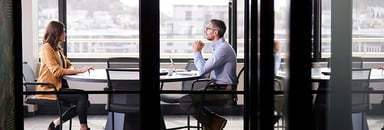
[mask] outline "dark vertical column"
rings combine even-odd
[[[261,22],[265,19],[261,19],[262,5],[260,0],[251,0],[245,2],[245,24],[246,25],[245,30],[245,40],[246,45],[245,47],[246,53],[246,57],[245,61],[247,66],[245,70],[246,74],[245,88],[247,88],[245,96],[247,100],[245,105],[247,109],[246,110],[247,114],[249,114],[249,118],[248,122],[247,122],[249,126],[247,130],[258,130],[263,129],[267,130],[269,129],[267,124],[262,124],[262,119],[263,120],[268,113],[263,114],[262,118],[260,114],[262,110],[261,103],[260,99],[262,95],[260,95],[262,90],[260,89],[261,83],[261,62],[260,57],[261,49],[260,51],[261,35],[260,37],[261,31]],[[262,8],[266,10],[266,7]],[[265,112],[265,106],[263,109]],[[264,123],[269,121],[263,121]],[[272,125],[269,127],[272,128]],[[263,28],[265,29],[269,27]]]
[[[287,129],[291,130],[310,129],[307,124],[311,124],[312,120],[312,116],[311,112],[312,108],[311,83],[311,48],[312,43],[311,39],[312,17],[312,0],[301,1],[297,1],[291,0],[290,7],[289,28],[288,67],[288,76],[287,103]]]
[[[353,1],[331,1],[331,54],[331,66],[332,74],[330,78],[329,87],[329,97],[328,101],[327,106],[328,111],[326,120],[328,125],[328,130],[353,129],[352,124],[352,113],[351,96],[352,92],[351,87],[352,71],[351,73],[352,65],[352,36],[353,28],[352,30],[353,20]]]
[[[253,79],[255,80],[251,80],[251,74],[255,74],[257,73],[252,73],[253,69],[256,70],[257,66],[252,66],[251,61],[250,63],[252,56],[256,56],[249,52],[255,51],[258,49],[250,44],[254,41],[250,38],[255,38],[257,34],[255,30],[256,26],[251,26],[252,24],[257,25],[256,17],[256,13],[253,11],[256,11],[256,0],[244,0],[244,64],[245,68],[244,73],[244,92],[245,90],[244,99],[244,130],[254,130],[256,129],[258,125],[257,118],[257,107],[256,103],[252,103],[256,97],[256,96],[251,93],[255,93],[256,89],[252,89],[251,84],[255,84],[257,81],[256,75]]]
[[[228,25],[227,29],[228,27],[228,33],[229,31],[228,36],[228,40],[230,43],[231,45],[232,41],[232,16],[233,12],[232,5],[232,1],[229,1],[228,6],[228,19],[229,23],[226,25]],[[236,49],[235,50],[236,52]]]
[[[140,35],[139,39],[140,61],[140,77],[141,91],[140,95],[141,103],[141,130],[149,130],[155,127],[160,128],[160,124],[154,126],[154,122],[158,122],[160,120],[157,118],[153,118],[160,114],[160,106],[159,83],[160,85],[159,76],[159,51],[160,47],[159,24],[159,0],[140,0],[139,7],[140,15],[139,26]],[[158,111],[153,114],[159,113],[156,115],[148,115],[148,113],[154,113],[153,109]]]
[[[274,36],[274,0],[261,0],[260,5],[260,15],[259,42],[260,49],[259,64],[260,68],[259,83],[258,89],[259,87],[259,93],[256,93],[259,95],[260,109],[260,130],[273,130],[274,124],[273,120],[274,110],[274,92],[273,94],[274,88],[274,57],[273,52],[274,42],[273,44]]]
[[[236,53],[237,51],[237,0],[231,0],[233,1],[229,2],[229,41],[230,43],[233,47]]]
[[[67,16],[66,12],[67,8],[67,3],[66,1],[68,0],[58,0],[58,9],[59,21],[63,22],[66,27],[67,25]],[[64,50],[64,55],[67,55],[67,46],[66,42],[67,44],[66,40],[67,42],[67,37],[65,37],[65,41],[62,45],[62,46]],[[67,30],[64,31],[67,32]]]
[[[13,43],[12,48],[14,58],[13,65],[14,63],[13,69],[14,67],[14,97],[15,102],[14,111],[14,123],[16,123],[11,125],[15,125],[14,129],[16,130],[20,130],[24,129],[23,104],[23,97],[22,90],[23,92],[22,81],[22,38],[21,40],[22,34],[22,7],[21,0],[14,0],[12,4],[12,8],[13,14],[12,13],[13,29]]]
[[[321,20],[322,16],[321,13],[321,9],[322,3],[321,5],[321,0],[314,0],[313,5],[313,42],[313,58],[314,60],[312,61],[316,62],[320,61],[321,57],[321,33],[322,35],[321,28]]]

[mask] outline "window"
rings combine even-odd
[[[108,57],[108,55],[138,55],[139,49],[138,43],[139,33],[139,18],[138,1],[130,0],[120,0],[122,1],[114,0],[113,1],[107,0],[99,0],[101,1],[87,0],[80,1],[74,0],[67,0],[67,49],[68,57],[73,58],[101,58]]]
[[[104,58],[110,55],[138,55],[138,35],[139,19],[138,0],[103,0],[99,1],[87,0],[79,1],[67,0],[67,45],[68,57],[73,58]],[[191,58],[189,49],[191,45],[187,43],[199,39],[204,39],[203,28],[211,18],[224,19],[228,26],[228,1],[216,0],[208,2],[180,0],[165,0],[161,2],[160,28],[161,44],[174,43],[174,46],[160,45],[161,58],[167,57],[169,50],[179,50],[178,58]],[[354,55],[365,57],[370,57],[379,58],[384,51],[383,47],[384,43],[382,39],[383,13],[384,4],[380,1],[374,1],[354,0],[353,15],[353,37],[352,42]],[[58,1],[46,0],[38,0],[38,28],[39,48],[42,44],[42,38],[44,33],[44,29],[49,20],[58,20]],[[331,15],[331,0],[323,0],[321,10],[321,57],[325,58],[329,57],[331,49],[330,41]],[[275,4],[275,18],[276,22],[275,27],[275,38],[281,40],[283,51],[285,50],[287,17],[286,13],[285,0],[281,0]],[[238,4],[237,23],[238,56],[241,57],[244,51],[243,44],[244,21],[242,19],[244,14],[241,0]],[[228,39],[228,31],[225,38]]]
[[[112,55],[117,56],[138,55],[139,49],[139,17],[138,0],[102,0],[98,1],[90,0],[84,0],[80,1],[72,0],[67,0],[67,9],[66,13],[67,21],[67,54],[69,58],[104,58]],[[211,18],[223,19],[229,26],[228,19],[228,5],[228,1],[216,0],[208,2],[204,1],[170,0],[165,0],[160,2],[160,38],[161,36],[160,46],[161,58],[167,58],[170,52],[177,52],[176,58],[192,58],[191,54],[191,42],[198,40],[204,40],[204,28]],[[41,0],[38,2],[39,8],[39,15],[38,19],[41,26],[39,24],[39,40],[41,41],[45,26],[49,20],[58,19],[58,1]],[[171,42],[173,46],[169,46]],[[243,25],[238,26],[243,28]]]
[[[38,21],[37,20],[38,26],[37,24],[38,32],[38,37],[39,41],[37,46],[38,46],[39,49],[42,45],[42,39],[45,32],[45,27],[51,19],[52,20],[58,20],[58,1],[52,0],[39,0],[38,3],[37,13]]]
[[[384,52],[383,48],[381,49],[384,44],[384,40],[382,38],[384,33],[383,33],[382,29],[384,26],[383,21],[384,23],[384,1],[377,1],[357,0],[353,0],[353,11],[352,18],[353,22],[352,31],[352,51],[354,56],[357,56],[375,58],[380,57],[381,59]],[[331,47],[330,42],[331,42],[330,37],[331,31],[330,33],[331,23],[331,0],[322,0],[322,19],[321,23],[322,35],[322,45],[321,49],[322,53],[322,57],[325,58],[330,56]]]

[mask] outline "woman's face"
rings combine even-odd
[[[59,41],[64,42],[65,40],[66,35],[65,30],[60,36],[60,37]]]

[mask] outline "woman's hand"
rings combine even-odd
[[[89,73],[89,70],[92,70],[96,67],[92,66],[84,66],[86,67],[82,67],[81,69],[76,69],[73,67],[67,68],[69,69],[64,69],[64,75],[69,75],[83,73],[88,71]]]
[[[379,69],[380,69],[384,70],[384,66],[379,65],[378,68]]]
[[[86,66],[80,69],[80,73],[82,73],[86,72],[90,70],[94,70],[94,66]]]

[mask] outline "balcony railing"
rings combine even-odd
[[[139,39],[83,39],[79,38],[77,39],[67,39],[67,45],[68,57],[73,58],[102,58],[114,56],[139,56]],[[160,39],[160,58],[166,58],[171,55],[176,58],[192,58],[192,43],[197,40],[202,40],[200,39]],[[353,55],[356,56],[374,58],[384,58],[384,38],[353,38],[352,41],[353,46],[352,47]],[[331,40],[330,38],[322,38],[322,57],[326,58],[330,56],[331,46],[330,44]],[[238,57],[240,58],[244,58],[244,39],[237,39]],[[276,39],[282,42],[282,56],[284,59],[285,55],[287,46],[287,39]],[[210,41],[205,40],[204,42],[207,43],[203,54],[209,57],[210,53]],[[144,43],[144,45],[150,49],[151,44]]]

